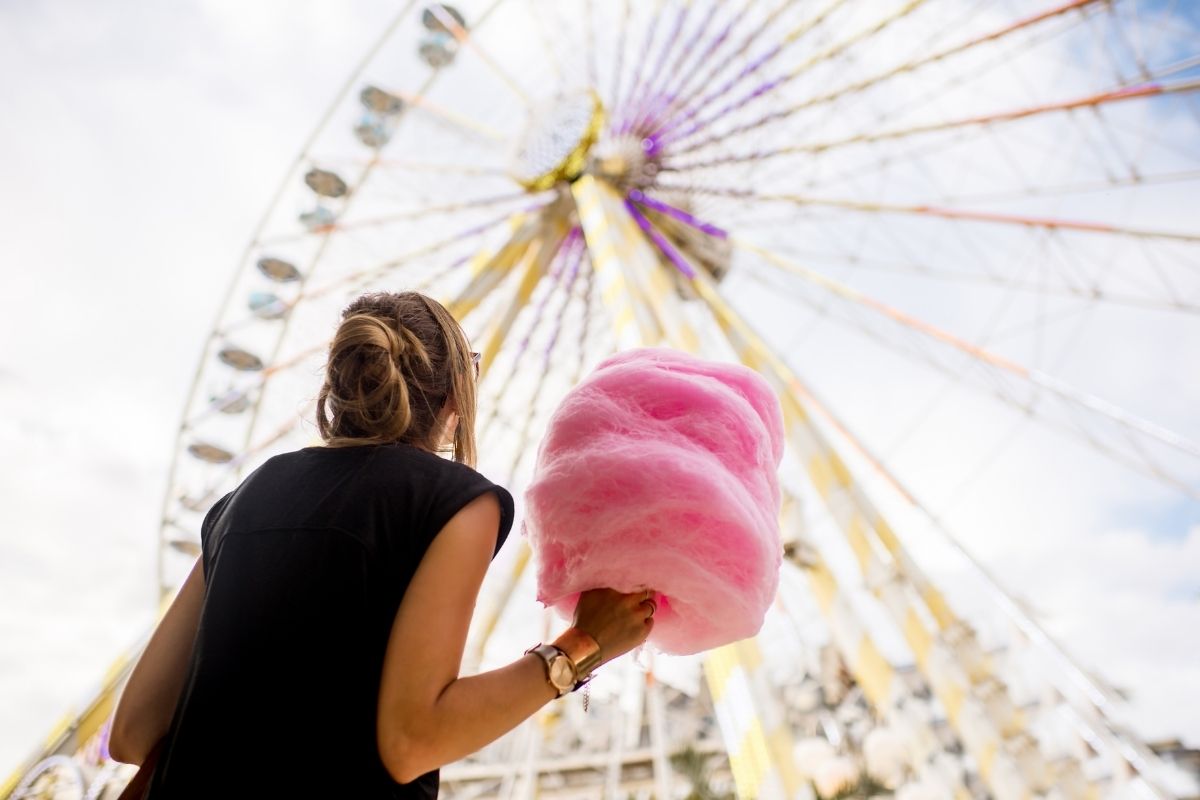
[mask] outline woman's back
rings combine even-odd
[[[148,797],[269,795],[273,796],[434,797],[439,779],[436,769],[405,785],[396,784],[377,755],[376,720],[381,671],[389,635],[402,596],[430,542],[457,511],[484,492],[496,491],[502,514],[496,552],[513,524],[513,502],[509,493],[470,468],[408,444],[303,449],[271,458],[212,508],[201,528],[206,598],[186,679]]]

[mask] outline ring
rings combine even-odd
[[[641,600],[642,604],[649,603],[651,606],[651,612],[647,619],[652,618],[657,610],[657,606],[654,600],[650,598],[646,598],[646,599],[642,601]]]

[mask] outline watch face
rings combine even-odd
[[[570,661],[566,656],[559,655],[552,659],[550,665],[549,676],[551,681],[556,687],[563,688],[569,688],[573,683],[573,672]]]

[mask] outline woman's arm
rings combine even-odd
[[[545,661],[531,653],[501,668],[465,678],[457,677],[478,592],[494,551],[500,518],[500,505],[491,491],[462,508],[442,529],[424,555],[402,599],[391,632],[383,666],[377,720],[377,745],[383,763],[397,782],[405,783],[476,751],[515,728],[557,694],[547,679]],[[608,587],[581,592],[572,625],[592,637],[600,646],[600,664],[622,655],[646,640],[653,627],[652,611],[644,604],[651,590],[619,593]]]
[[[394,622],[384,662],[379,699],[377,741],[382,761],[397,782],[408,783],[426,772],[470,754],[510,731],[556,696],[540,657],[532,653],[502,668],[466,678],[457,677],[478,593],[493,553],[500,520],[500,505],[493,492],[486,492],[459,511],[434,538],[406,590]]]
[[[558,694],[546,678],[546,663],[533,653],[492,671],[458,679],[475,601],[494,551],[501,510],[495,494],[488,492],[464,506],[433,539],[405,592],[392,627],[379,687],[379,713],[376,733],[379,756],[395,781],[405,783],[474,752],[518,726]],[[583,592],[575,614],[575,624],[600,643],[600,661],[608,661],[644,642],[654,624],[641,601],[645,593],[621,594],[608,588]]]
[[[151,749],[168,729],[184,683],[203,604],[205,586],[202,559],[198,559],[152,636],[134,668],[118,702],[111,729],[108,751],[114,760],[127,763],[141,764]]]

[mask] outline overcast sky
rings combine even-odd
[[[110,662],[143,633],[152,618],[157,524],[174,434],[188,383],[221,297],[253,226],[307,134],[362,51],[393,12],[394,3],[207,0],[167,4],[75,1],[52,4],[24,2],[0,4],[0,153],[7,190],[0,194],[0,651],[0,773],[26,755],[64,712],[86,700]],[[1069,458],[1050,466],[1037,460],[1045,452],[1017,443],[989,477],[1012,493],[970,493],[954,502],[979,517],[1011,523],[1005,536],[980,527],[980,554],[1049,619],[1075,653],[1101,674],[1133,692],[1136,725],[1148,736],[1181,735],[1200,746],[1200,601],[1200,528],[1196,504],[1151,491],[1117,509],[1104,503],[1102,480],[1087,489],[1056,485]],[[915,481],[938,452],[925,451],[925,462],[908,462]],[[1010,509],[1014,492],[1039,513]]]

